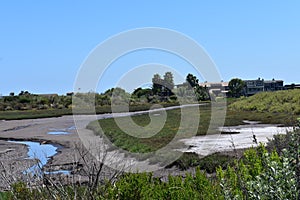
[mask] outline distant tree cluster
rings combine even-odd
[[[162,97],[168,97],[175,94],[172,91],[174,88],[173,74],[170,72],[166,72],[162,80],[161,76],[159,74],[155,74],[153,78],[152,79],[153,87],[152,85],[152,90],[154,95],[158,95]]]
[[[42,95],[32,94],[27,91],[22,91],[17,95],[13,92],[10,93],[9,96],[5,96],[1,99],[0,100],[0,110],[4,111],[7,110],[31,110],[35,109],[37,110],[48,109],[52,108],[53,109],[58,109],[69,108],[72,103],[72,97],[68,96],[60,96],[56,94],[52,94]]]
[[[152,94],[155,95],[159,96],[161,101],[176,100],[179,98],[182,100],[187,101],[205,101],[210,100],[210,96],[208,90],[208,88],[200,86],[197,77],[192,74],[188,74],[184,83],[180,84],[175,88],[174,82],[173,79],[173,74],[170,72],[166,72],[163,79],[161,77],[159,74],[155,74],[153,78],[152,79]]]
[[[72,104],[72,97],[76,97],[77,100],[84,105],[89,106],[102,106],[114,104],[115,105],[124,104],[136,105],[134,104],[155,103],[165,102],[170,103],[178,103],[178,98],[189,99],[192,101],[200,101],[209,100],[210,98],[207,88],[199,86],[199,82],[196,76],[188,74],[186,78],[186,82],[175,87],[173,74],[171,72],[167,72],[162,76],[155,73],[152,79],[152,88],[136,88],[131,94],[119,87],[109,89],[103,93],[96,93],[92,92],[86,93],[67,93],[66,95],[48,94],[42,95],[32,94],[27,91],[21,91],[17,96],[13,91],[7,96],[0,98],[0,111],[11,110],[30,110],[53,109],[71,109],[76,104]]]
[[[188,74],[185,82],[177,86],[176,91],[175,89],[176,96],[180,98],[185,101],[205,101],[210,100],[210,96],[208,90],[208,88],[200,86],[197,77],[192,74]]]

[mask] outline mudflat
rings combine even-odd
[[[29,119],[5,121],[0,121],[0,170],[1,174],[0,183],[0,188],[6,188],[14,181],[24,176],[23,172],[31,166],[38,162],[33,159],[27,159],[28,147],[23,144],[16,144],[8,141],[31,141],[38,142],[42,144],[51,144],[58,147],[57,152],[47,163],[43,168],[47,171],[68,170],[72,175],[76,174],[78,180],[86,181],[87,177],[82,173],[84,170],[84,164],[81,158],[82,151],[91,152],[85,148],[89,145],[82,146],[83,143],[89,141],[96,142],[99,146],[104,145],[103,141],[90,130],[86,129],[87,124],[92,121],[98,119],[144,114],[149,111],[138,111],[140,112],[112,114],[104,114],[93,116],[84,115],[80,116],[75,116],[76,124],[72,115],[53,118]],[[154,174],[160,177],[168,176],[168,174],[185,174],[186,172],[175,169],[161,169],[155,165],[151,164],[146,160],[139,160],[132,158],[117,150],[112,149],[110,152],[104,152],[111,156],[106,157],[113,158],[113,162],[128,160],[131,165],[125,167],[137,167],[132,169],[133,172],[140,171],[155,171]],[[240,144],[253,144],[251,141],[252,134],[246,136],[239,128],[240,133],[233,137],[242,138],[235,141],[237,146],[242,149],[249,147],[244,145],[238,146]],[[232,135],[223,135],[218,138],[218,142],[220,145],[217,149],[218,152],[228,151],[228,141],[232,140]],[[193,147],[197,147],[198,143],[203,144],[202,138],[207,139],[207,136],[200,136],[190,139]],[[110,166],[103,167],[103,177],[109,177],[116,172]],[[259,133],[258,137],[259,141],[264,140],[274,134]],[[49,132],[61,132],[69,134],[49,134]],[[96,160],[94,156],[88,155],[92,162]],[[193,150],[203,156],[205,152]],[[236,127],[229,127],[230,131],[235,130]],[[258,126],[255,124],[247,125],[253,127]],[[82,134],[85,138],[85,141],[81,140]],[[177,106],[168,108],[169,109],[179,108]],[[210,138],[214,141],[216,142],[216,138]],[[197,137],[200,141],[197,143]],[[200,146],[203,151],[203,145]],[[212,135],[209,137],[216,137]],[[196,141],[197,145],[194,144]]]
[[[84,133],[85,137],[85,142],[90,141],[96,142],[101,145],[103,144],[98,136],[97,136],[90,130],[86,129],[86,125],[91,121],[97,119],[112,117],[112,114],[95,115],[96,118],[88,116],[77,116],[77,122],[75,127],[75,125],[73,116],[65,116],[54,118],[31,119],[4,121],[0,121],[0,169],[7,176],[9,180],[2,180],[2,184],[0,181],[0,189],[6,188],[15,180],[22,178],[25,174],[23,172],[31,166],[37,163],[37,161],[33,159],[27,159],[28,148],[26,145],[13,143],[8,141],[29,141],[38,142],[42,144],[51,144],[58,147],[57,152],[43,167],[45,171],[51,171],[68,170],[73,175],[77,175],[76,179],[84,182],[88,179],[83,172],[89,170],[84,168],[85,163],[81,158],[83,151],[88,152],[90,154],[88,149],[82,145],[83,143],[79,136],[78,132]],[[138,161],[135,159],[126,157],[130,162],[132,166],[138,165],[140,168],[145,169],[151,168],[147,161]],[[116,162],[124,160],[126,155],[115,150],[112,150],[109,154],[112,159]],[[103,178],[109,178],[117,171],[106,165],[102,170]],[[92,155],[88,155],[88,156],[92,163],[97,160]],[[66,132],[69,134],[49,134],[49,132]],[[122,113],[120,116],[135,114],[133,113]]]

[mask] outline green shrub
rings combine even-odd
[[[283,112],[294,114],[299,114],[300,112],[300,90],[285,90],[287,91],[265,92],[259,93],[253,96],[245,98],[241,98],[230,105],[229,106],[230,109],[235,110],[253,111],[278,113]]]
[[[185,178],[178,176],[169,176],[167,181],[163,182],[159,179],[153,177],[151,173],[133,174],[127,174],[122,177],[112,186],[108,189],[109,193],[104,197],[107,199],[223,199],[221,195],[220,187],[214,182],[208,179],[207,176],[198,169],[197,168],[195,176],[190,175],[192,174],[187,174]]]
[[[283,149],[281,157],[276,151],[269,153],[263,145],[261,145],[256,149],[251,149],[246,151],[242,160],[237,161],[234,168],[230,167],[226,170],[218,169],[217,174],[225,199],[245,199],[243,198],[252,199],[298,199],[299,189],[298,175],[296,175],[299,170],[299,160],[298,156],[299,150],[299,130],[291,134],[290,144],[288,149]]]
[[[215,153],[211,155],[205,156],[204,158],[200,158],[196,153],[186,152],[178,159],[171,164],[166,167],[170,167],[168,168],[175,166],[180,169],[182,170],[186,170],[192,167],[197,167],[202,170],[203,170],[208,173],[214,173],[218,167],[221,167],[222,169],[226,169],[228,165],[232,165],[233,163],[234,158],[232,156],[224,155],[220,153]]]

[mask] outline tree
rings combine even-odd
[[[195,88],[196,97],[198,101],[203,101],[210,100],[210,97],[207,87],[204,87],[197,85]]]
[[[152,79],[152,88],[153,94],[157,95],[161,94],[162,90],[162,88],[163,80],[162,80],[160,75],[158,74],[154,74],[154,77]]]
[[[208,91],[206,87],[203,87],[199,85],[199,81],[195,75],[189,73],[186,78],[187,83],[189,88],[194,90],[194,95],[195,93],[196,98],[198,101],[202,101],[209,100],[210,98]]]
[[[194,77],[194,75],[189,73],[186,78],[186,80],[189,84],[189,88],[190,87],[194,88],[199,85],[199,81],[195,75]]]
[[[115,104],[113,105],[119,104],[128,103],[131,95],[123,89],[119,87],[115,87],[117,88],[111,88],[111,89],[106,91],[105,94],[106,95],[111,97],[111,104]]]
[[[242,80],[238,78],[234,78],[230,80],[228,87],[229,87],[229,91],[232,97],[239,97],[243,94],[243,90],[245,86],[244,80],[243,82]]]
[[[164,76],[163,84],[164,86],[164,90],[165,96],[169,96],[173,95],[173,92],[172,91],[174,88],[173,74],[170,72],[166,72]]]
[[[24,91],[21,91],[18,96],[20,96],[24,95]]]
[[[29,95],[31,94],[27,91],[23,92],[25,91],[22,91],[18,94],[20,95],[18,96]]]
[[[147,97],[151,95],[152,91],[151,89],[147,88],[144,89],[139,87],[140,88],[135,89],[133,93],[131,94],[133,95],[137,97],[137,98],[141,98],[143,96]]]
[[[174,87],[173,74],[170,72],[166,72],[164,76],[164,84],[168,89],[172,90]]]

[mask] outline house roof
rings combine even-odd
[[[263,82],[268,83],[281,82],[283,82],[283,80],[266,80]]]
[[[204,86],[209,87],[216,86],[227,87],[229,83],[230,82],[205,82],[207,83],[203,82],[205,83],[199,83],[199,86],[206,87]]]

